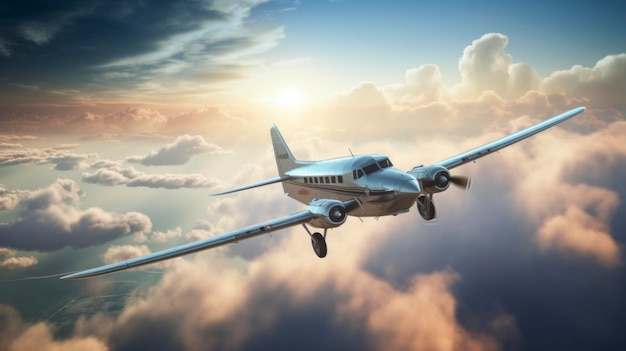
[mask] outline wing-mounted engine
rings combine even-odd
[[[445,167],[436,165],[430,166],[418,166],[407,172],[417,179],[421,186],[423,195],[419,196],[416,202],[419,214],[427,221],[436,219],[436,213],[432,198],[434,193],[438,193],[447,190],[451,183],[464,189],[468,189],[470,184],[470,179],[463,176],[451,176],[449,171]]]
[[[420,184],[425,194],[432,194],[444,191],[452,184],[465,189],[469,188],[470,182],[469,178],[462,176],[452,176],[448,170],[444,167],[436,165],[430,166],[418,166],[409,171],[408,173],[414,176]]]
[[[408,173],[414,176],[420,184],[424,193],[428,193],[430,194],[445,191],[449,186],[451,177],[449,171],[445,168],[441,166],[418,166],[409,171]]]
[[[330,199],[315,199],[308,205],[308,210],[316,217],[309,222],[311,226],[319,228],[333,228],[341,225],[346,221],[347,215],[347,209],[342,201]]]

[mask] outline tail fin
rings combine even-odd
[[[276,125],[272,124],[271,129],[271,135],[274,152],[278,170],[281,177],[287,172],[297,167],[298,166],[297,162],[283,138],[281,134]]]

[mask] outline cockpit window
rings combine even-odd
[[[368,175],[377,171],[380,169],[377,163],[373,163],[364,167],[363,166],[363,171]]]
[[[389,159],[385,159],[383,160],[378,162],[378,164],[381,168],[385,168],[392,167],[393,165]]]
[[[355,180],[360,178],[363,177],[364,174],[362,169],[357,169],[359,170],[353,170],[353,179]]]

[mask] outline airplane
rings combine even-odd
[[[301,224],[310,237],[314,252],[320,259],[327,255],[326,237],[328,229],[338,227],[345,223],[347,216],[366,217],[376,217],[406,213],[415,204],[420,215],[425,221],[432,221],[437,218],[432,195],[447,190],[451,184],[466,189],[470,186],[470,178],[451,174],[450,170],[495,152],[554,126],[584,111],[586,107],[579,107],[494,141],[427,166],[417,166],[406,172],[396,169],[388,157],[374,154],[355,155],[320,161],[303,161],[295,158],[275,124],[270,127],[271,138],[279,176],[251,184],[213,194],[223,195],[281,182],[286,195],[308,206],[305,210],[289,215],[216,236],[132,259],[62,276],[61,279],[84,279],[113,273],[221,246]],[[323,230],[323,234],[319,232],[312,233],[308,226]]]

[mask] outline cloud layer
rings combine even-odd
[[[458,63],[462,81],[452,87],[445,85],[438,66],[431,64],[407,70],[404,83],[382,86],[367,81],[336,97],[313,116],[304,116],[297,122],[326,126],[315,130],[287,124],[283,131],[295,154],[305,157],[331,153],[347,142],[362,151],[389,154],[401,169],[443,158],[497,138],[580,104],[590,108],[581,116],[494,155],[453,170],[473,177],[473,189],[465,194],[452,189],[435,197],[440,221],[434,225],[423,225],[415,211],[398,217],[358,220],[354,218],[328,234],[329,256],[320,261],[311,251],[308,235],[298,227],[200,254],[173,266],[150,288],[132,296],[119,311],[93,310],[76,320],[73,331],[63,342],[51,336],[51,324],[25,324],[13,309],[0,309],[11,327],[0,329],[0,347],[16,342],[39,341],[51,347],[80,345],[84,348],[137,349],[305,349],[432,350],[563,349],[618,348],[626,341],[618,326],[624,325],[624,281],[623,249],[626,224],[623,204],[626,151],[622,98],[610,93],[592,101],[594,94],[622,86],[621,55],[606,57],[592,68],[576,67],[540,80],[532,66],[517,62],[506,52],[507,36],[491,32],[474,41],[464,51]],[[72,228],[111,228],[126,220],[126,235],[134,232],[146,246],[111,246],[103,256],[105,263],[147,253],[152,242],[183,236],[183,228],[148,235],[150,221],[138,214],[107,214],[103,210],[79,209],[80,188],[73,181],[61,180],[47,188],[24,192],[0,189],[0,203],[6,209],[19,209],[20,220],[0,228],[0,238],[17,223],[46,226],[46,233],[80,234]],[[276,217],[303,207],[283,197],[280,189],[268,187],[213,200],[208,208],[208,216],[184,234],[189,240],[207,237],[230,229]],[[118,163],[102,162],[82,179],[110,185],[128,184],[146,174]],[[111,277],[78,286],[85,295],[97,297],[110,294],[119,282]],[[117,128],[156,122],[158,133],[173,119],[159,113],[137,113],[147,118],[122,120]],[[266,175],[258,169],[275,170],[271,154],[245,176]],[[221,118],[217,123],[227,129],[240,122]],[[41,234],[28,238],[42,246],[45,242]],[[67,246],[82,247],[85,241],[65,241]],[[142,271],[128,274],[140,282]],[[191,113],[184,117],[194,121],[198,115]]]
[[[133,167],[125,167],[113,162],[97,162],[91,166],[98,168],[93,172],[87,172],[83,173],[81,178],[84,182],[109,186],[124,185],[131,187],[138,187],[161,188],[171,189],[188,188],[207,188],[214,187],[221,183],[216,179],[208,178],[199,174],[174,174],[170,173],[152,174],[138,171]]]
[[[80,197],[84,195],[76,182],[68,179],[60,179],[46,188],[30,191],[24,190],[19,192],[19,217],[13,222],[0,224],[0,246],[23,250],[54,251],[68,246],[78,248],[102,244],[120,237],[136,233],[145,233],[151,230],[152,224],[149,218],[140,212],[129,212],[124,214],[109,212],[97,207],[92,207],[84,210],[80,208]]]
[[[55,170],[63,171],[80,169],[87,167],[87,160],[96,156],[93,154],[77,154],[67,151],[68,147],[73,149],[74,145],[63,145],[60,147],[46,148],[42,149],[26,148],[18,144],[4,145],[0,144],[0,166],[11,166],[21,164],[34,164],[38,165],[45,164],[53,164]]]

